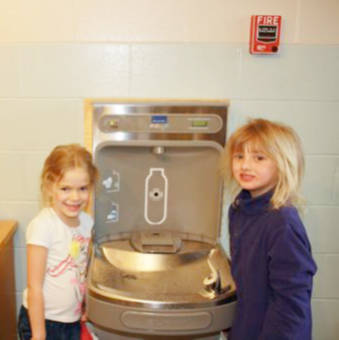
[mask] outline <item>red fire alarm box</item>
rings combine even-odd
[[[253,15],[251,18],[251,26],[250,49],[250,54],[277,54],[279,50],[280,37],[281,27],[281,16],[271,15]]]

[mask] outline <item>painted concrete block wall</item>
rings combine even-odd
[[[39,176],[44,159],[54,146],[73,142],[83,143],[83,99],[89,97],[230,99],[230,133],[249,117],[263,117],[288,123],[297,130],[303,142],[306,156],[306,175],[303,190],[309,204],[305,222],[319,269],[316,277],[313,302],[314,312],[314,340],[330,340],[339,338],[339,326],[337,319],[339,308],[339,268],[339,226],[339,77],[339,2],[335,0],[289,0],[285,1],[217,0],[96,0],[62,0],[57,2],[50,0],[0,0],[0,215],[2,219],[15,219],[19,221],[19,230],[15,238],[16,274],[18,306],[21,302],[21,294],[26,284],[26,270],[25,227],[39,209]],[[283,16],[282,48],[280,54],[275,56],[253,56],[248,53],[249,22],[251,14],[278,14]],[[224,220],[223,229],[223,242],[227,245],[227,228]]]

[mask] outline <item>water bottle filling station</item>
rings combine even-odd
[[[176,339],[217,339],[221,330],[231,326],[236,300],[235,285],[230,273],[229,262],[219,242],[221,226],[222,198],[222,180],[219,175],[219,157],[226,140],[227,104],[216,102],[202,103],[184,102],[150,103],[94,101],[92,105],[93,123],[93,155],[100,174],[94,201],[94,243],[88,276],[88,291],[87,295],[88,315],[101,339]]]

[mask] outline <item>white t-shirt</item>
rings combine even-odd
[[[44,208],[40,212],[28,225],[26,236],[27,239],[26,244],[45,246],[48,250],[45,279],[43,285],[43,290],[45,309],[45,319],[61,322],[74,322],[79,320],[81,316],[81,308],[85,290],[85,275],[88,257],[88,249],[91,236],[91,230],[93,226],[93,220],[89,215],[83,212],[79,215],[80,223],[79,227],[69,227],[62,221],[52,208]],[[24,292],[23,301],[23,305],[28,309],[27,294],[27,287]]]

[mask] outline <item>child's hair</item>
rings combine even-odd
[[[304,171],[304,159],[301,141],[295,131],[290,127],[280,123],[273,122],[263,119],[253,119],[243,126],[237,129],[231,136],[226,144],[226,149],[221,158],[221,171],[225,181],[226,189],[233,194],[239,191],[239,187],[234,179],[232,171],[232,160],[235,152],[243,151],[248,148],[262,153],[274,161],[278,169],[278,181],[271,199],[271,203],[274,209],[291,204],[296,205],[304,204],[304,200],[300,194],[300,190]]]
[[[46,206],[50,204],[50,199],[48,193],[49,185],[59,182],[67,171],[76,168],[84,168],[88,173],[91,186],[95,184],[98,176],[98,171],[93,162],[91,153],[81,146],[77,144],[70,144],[68,145],[62,145],[55,147],[45,161],[41,177],[41,189],[43,202]]]

